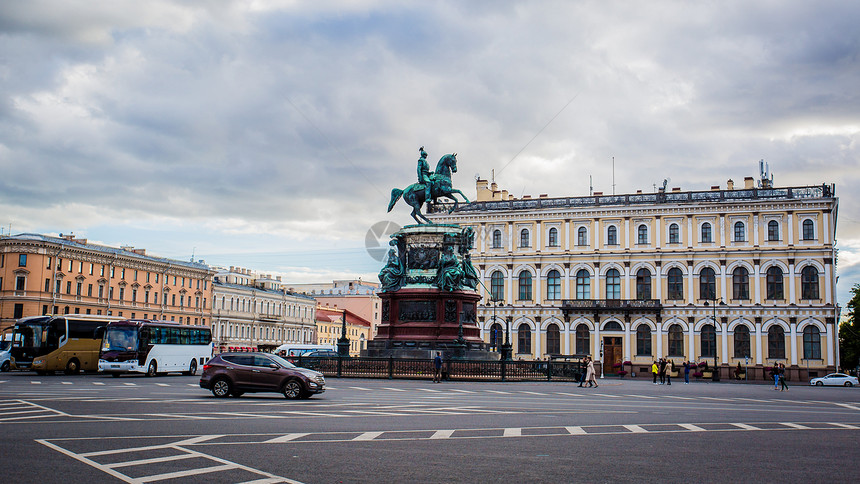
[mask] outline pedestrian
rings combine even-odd
[[[653,379],[653,384],[657,385],[658,370],[659,372],[658,368],[657,361],[654,361],[652,365],[652,370],[651,368]]]
[[[690,366],[691,366],[690,362],[685,361],[684,364],[684,376],[685,384],[689,384],[689,380]]]
[[[673,364],[671,360],[667,360],[665,368],[665,373],[666,383],[667,385],[671,385],[671,373],[673,368]]]
[[[579,383],[578,387],[583,387],[583,383],[587,382],[586,381],[586,372],[582,365],[588,366],[587,365],[590,360],[590,358],[591,357],[587,356],[582,360],[582,364],[580,367],[579,378]]]
[[[437,353],[434,359],[434,383],[441,383],[441,375],[442,361],[441,352],[437,352]]]
[[[780,363],[779,366],[779,375],[781,386],[781,391],[788,391],[788,386],[786,382],[785,372],[786,372],[784,364]]]
[[[779,390],[779,368],[777,363],[774,363],[774,365],[771,369],[771,373],[774,380],[774,390]]]
[[[659,369],[660,385],[665,384],[666,366],[666,360],[665,360],[661,358],[659,361]]]
[[[593,386],[597,389],[598,385],[595,379],[595,371],[593,361],[589,358],[587,365],[587,370],[586,379],[588,383],[588,388]]]

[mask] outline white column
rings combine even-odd
[[[695,319],[694,322],[689,325],[688,332],[688,347],[689,359],[694,360],[696,356],[695,345]]]
[[[632,361],[631,352],[631,325],[634,323],[631,321],[630,323],[624,322],[625,336],[625,340],[624,347],[625,355],[623,361]]]
[[[721,323],[718,323],[718,328],[720,329],[721,347],[721,360],[724,364],[728,364],[728,341],[727,324],[724,328]]]
[[[761,304],[762,299],[761,295],[760,284],[760,264],[755,264],[751,280],[750,281],[750,288],[753,292],[753,299],[755,304]]]
[[[513,251],[513,250],[515,246],[515,242],[513,236],[513,227],[512,223],[508,223],[507,225],[508,233],[507,248],[509,252]]]
[[[603,359],[600,355],[600,335],[599,322],[595,321],[595,328],[593,332],[593,355],[597,359],[603,363]]]
[[[758,244],[759,246],[759,217],[760,216],[757,215],[753,216],[752,226],[753,238],[753,244],[757,246]]]
[[[830,264],[824,264],[824,270],[823,275],[825,290],[825,301],[824,299],[825,304],[833,302],[831,298],[832,287],[831,282],[832,284],[830,273]]]
[[[831,366],[835,365],[834,354],[834,331],[833,333],[834,325],[832,324],[826,324],[826,332],[827,354],[827,365]]]
[[[830,214],[825,212],[822,218],[823,230],[823,234],[822,236],[823,240],[823,244],[831,244],[832,242],[829,226],[830,224]]]
[[[720,268],[721,274],[720,272],[721,286],[720,291],[720,295],[726,302],[730,299],[727,292],[727,270],[725,265],[721,264]]]
[[[542,301],[542,291],[541,293],[542,285],[542,277],[540,271],[536,270],[535,283],[535,302],[541,305]]]
[[[661,357],[663,354],[663,342],[662,337],[663,333],[662,329],[663,321],[656,323],[657,328],[655,333],[656,339],[656,351],[653,356],[655,359]]]
[[[627,219],[624,222],[624,249],[629,249],[630,247],[630,239],[631,235],[630,230],[630,221],[631,220]]]
[[[624,298],[629,300],[631,297],[631,269],[629,266],[624,268],[625,276],[624,274],[625,285]]]
[[[508,280],[506,286],[506,302],[511,303],[514,301],[513,296],[513,271],[511,270],[508,274]]]
[[[791,342],[790,346],[791,354],[791,365],[798,365],[797,344],[797,323],[795,322],[790,324],[790,338]]]
[[[594,235],[594,248],[599,250],[601,245],[601,229],[600,225],[599,220],[595,220],[593,226],[592,232]]]
[[[542,238],[541,237],[543,228],[539,222],[536,229],[535,228],[534,247],[535,251],[539,252],[540,251],[542,246],[541,243]]]
[[[542,351],[541,338],[542,332],[540,328],[540,323],[536,323],[536,328],[534,336],[534,343],[535,353],[534,355],[535,359],[539,359],[542,355]]]
[[[797,301],[795,295],[796,289],[795,266],[792,262],[789,266],[788,274],[789,290],[789,295],[788,304],[796,303]]]
[[[571,250],[570,249],[570,241],[571,237],[570,232],[570,225],[569,221],[565,221],[564,228],[564,249],[567,251]]]
[[[687,277],[688,281],[687,296],[687,304],[693,304],[694,298],[694,281],[693,276],[694,268],[691,266],[687,266],[688,271],[688,275]]]
[[[726,234],[725,225],[726,225],[725,216],[721,215],[719,219],[719,230],[720,244],[723,248],[728,246],[726,238]]]
[[[687,217],[687,240],[688,248],[692,248],[694,244],[694,240],[693,221],[692,217]]]
[[[655,285],[656,291],[656,299],[662,302],[662,266],[657,268],[656,267],[655,281],[656,287]]]
[[[662,230],[661,225],[662,227],[662,218],[656,218],[654,224],[655,226],[653,231],[654,235],[652,247],[658,248],[661,247],[661,238]]]
[[[567,299],[571,299],[571,286],[570,267],[564,269],[564,285],[565,283],[564,298]]]
[[[762,339],[762,323],[755,323],[756,352],[756,356],[755,360],[757,365],[761,365],[763,362],[762,346],[763,348]]]
[[[479,250],[481,254],[485,253],[485,249],[486,241],[488,234],[491,236],[492,232],[488,232],[488,228],[487,228],[485,224],[481,224],[479,234]]]
[[[789,214],[787,217],[787,223],[786,242],[789,246],[794,244],[795,236],[793,227],[794,223],[794,214]]]
[[[573,354],[570,350],[570,324],[565,323],[563,326],[563,334],[562,332],[564,338],[562,351],[567,355]]]
[[[592,291],[592,299],[600,299],[600,273],[599,268],[595,268],[595,273],[593,278]]]

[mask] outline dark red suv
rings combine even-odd
[[[238,397],[247,392],[279,392],[289,399],[306,398],[325,391],[325,380],[323,375],[316,371],[298,367],[278,356],[265,353],[223,353],[212,358],[204,365],[199,384],[201,388],[211,390],[216,397],[226,397],[230,395]]]

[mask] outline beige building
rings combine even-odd
[[[359,356],[361,351],[366,348],[371,335],[371,325],[369,321],[348,310],[317,306],[316,313],[317,337],[317,344],[331,345],[336,348],[338,340],[342,336],[344,319],[346,323],[346,335],[350,342],[349,356]]]
[[[90,314],[115,316],[122,319],[134,318],[167,320],[196,325],[209,325],[212,296],[212,272],[206,264],[166,259],[147,255],[145,250],[128,247],[115,248],[90,243],[85,239],[78,239],[71,235],[58,237],[35,234],[21,234],[0,237],[0,330],[13,326],[16,320],[23,317],[50,314]]]
[[[509,324],[515,358],[545,358],[551,355],[589,354],[604,364],[604,373],[615,373],[625,361],[624,369],[646,374],[652,360],[665,356],[677,363],[689,360],[721,365],[723,379],[731,375],[727,367],[750,368],[750,377],[762,378],[764,369],[781,361],[795,377],[806,378],[834,370],[838,362],[837,308],[835,290],[835,233],[838,202],[833,185],[775,188],[766,180],[745,179],[744,188],[736,188],[730,179],[725,190],[717,186],[705,191],[661,190],[651,193],[554,198],[547,197],[515,199],[485,180],[477,180],[477,200],[450,215],[443,209],[429,216],[435,223],[456,223],[473,228],[477,237],[471,256],[485,287],[478,287],[485,299],[478,316],[484,340],[498,346]]]
[[[351,280],[336,280],[330,283],[289,284],[289,290],[298,293],[304,294],[315,298],[321,307],[346,309],[361,318],[371,323],[370,340],[376,333],[376,329],[380,321],[380,299],[376,294],[379,290],[379,283],[363,281],[359,279]]]

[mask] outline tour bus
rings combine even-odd
[[[181,372],[187,375],[194,375],[212,356],[212,339],[210,327],[184,325],[173,322],[146,320],[125,320],[109,323],[105,329],[98,360],[98,370],[116,377],[123,373],[144,373],[147,377],[169,372]]]
[[[273,351],[274,354],[286,357],[291,357],[303,355],[307,353],[324,350],[329,350],[336,351],[336,347],[333,345],[288,343],[280,346]]]
[[[50,315],[29,317],[18,320],[13,329],[11,350],[12,368],[26,370],[31,369],[42,375],[62,370],[67,374],[76,374],[82,371],[97,371],[101,332],[108,323],[117,319],[108,316],[69,314],[67,315]]]

